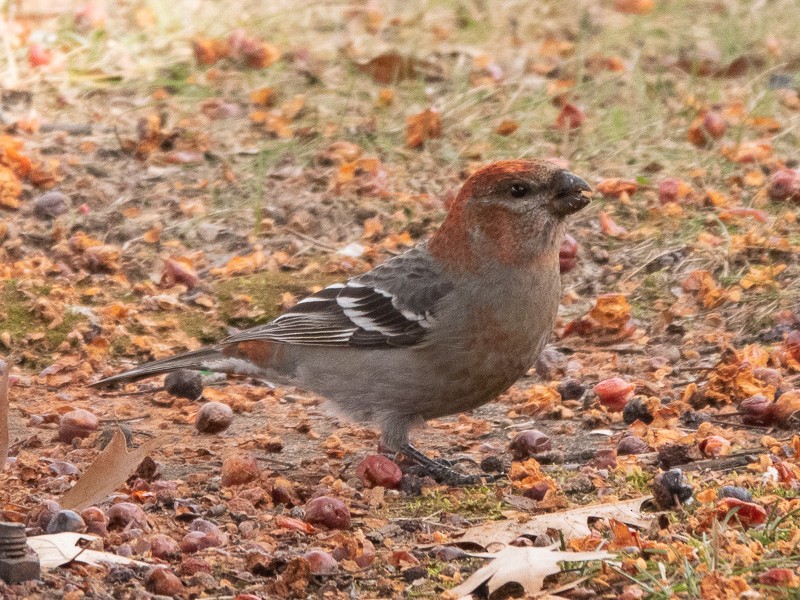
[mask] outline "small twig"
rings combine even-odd
[[[44,133],[53,132],[63,132],[72,135],[91,135],[93,132],[93,128],[91,124],[75,124],[67,123],[48,122],[40,124],[39,131]]]
[[[163,391],[166,389],[163,385],[162,387],[147,389],[142,389],[131,392],[115,392],[101,393],[100,396],[108,398],[111,397],[136,396],[159,392],[159,391]]]
[[[0,471],[4,470],[9,453],[9,429],[8,424],[9,402],[8,394],[9,388],[9,374],[10,368],[8,364],[5,360],[0,360]]]
[[[713,418],[708,421],[714,424],[740,428],[744,429],[757,430],[768,431],[773,428],[768,426],[763,426],[748,424],[741,422],[729,421],[725,419]]]
[[[757,460],[757,455],[764,452],[762,448],[756,452],[749,450],[736,453],[720,458],[692,462],[681,466],[686,471],[708,470],[717,471],[727,471],[742,467]]]
[[[333,252],[337,252],[339,249],[335,247],[320,241],[308,235],[288,227],[283,227],[283,229],[289,233],[306,241],[320,248]]]
[[[664,251],[654,256],[649,258],[641,265],[635,269],[623,278],[620,283],[626,282],[641,271],[654,262],[659,259],[665,256],[684,250],[685,246],[680,246],[675,248]]]

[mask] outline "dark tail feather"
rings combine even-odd
[[[94,387],[104,387],[120,383],[125,383],[160,374],[167,373],[180,369],[193,369],[198,370],[205,369],[214,370],[214,365],[226,360],[226,356],[217,348],[210,347],[149,363],[126,372],[103,379],[90,385]]]

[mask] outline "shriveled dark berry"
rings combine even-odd
[[[685,479],[681,470],[676,468],[659,474],[655,478],[652,485],[653,496],[656,503],[661,509],[670,509],[686,502],[692,498],[693,492],[693,488]]]
[[[717,496],[719,499],[726,498],[732,498],[746,502],[752,502],[753,498],[752,494],[747,489],[737,486],[723,486],[718,489]]]
[[[638,420],[646,424],[651,424],[655,418],[650,412],[646,405],[644,396],[635,396],[628,401],[623,409],[623,419],[626,424],[631,424]]]
[[[633,435],[629,435],[620,439],[617,445],[617,455],[631,455],[642,454],[649,451],[649,446],[643,438]]]
[[[536,455],[552,450],[552,439],[546,434],[538,430],[525,430],[518,433],[509,445],[509,448],[515,460],[524,460]]]
[[[567,358],[560,352],[553,348],[545,348],[540,354],[535,364],[535,368],[537,375],[543,379],[551,380],[557,377],[562,371]]]
[[[578,400],[583,396],[586,391],[586,386],[579,381],[571,378],[567,378],[558,383],[557,390],[563,400]]]
[[[701,423],[709,421],[712,417],[708,413],[701,411],[686,410],[681,416],[680,419],[682,424],[688,427],[698,427]]]
[[[74,511],[63,509],[54,515],[48,524],[46,530],[47,534],[54,534],[66,532],[84,532],[86,529],[86,525],[82,517]]]
[[[50,218],[54,218],[67,212],[70,210],[70,198],[61,192],[54,190],[45,193],[36,198],[33,203],[34,214],[39,217],[45,219]]]
[[[167,392],[174,396],[185,398],[191,400],[196,400],[202,395],[203,391],[202,379],[199,372],[185,369],[181,369],[170,373],[165,377],[164,386]]]
[[[407,569],[402,572],[402,576],[406,583],[412,583],[420,579],[426,579],[429,575],[427,568],[421,565],[416,565],[418,566],[413,566]]]
[[[481,461],[480,466],[483,472],[488,473],[502,472],[504,469],[502,462],[497,456],[488,456]]]

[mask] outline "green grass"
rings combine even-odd
[[[327,275],[304,276],[291,272],[263,272],[257,274],[218,281],[214,286],[214,292],[219,302],[219,317],[224,322],[242,327],[268,322],[281,312],[281,299],[284,293],[291,293],[299,298],[308,294],[311,287],[322,287],[341,281],[341,276]],[[244,295],[252,297],[252,308],[260,313],[257,317],[249,318],[237,317],[235,313],[237,306],[235,296]]]
[[[454,513],[466,518],[489,520],[500,518],[503,504],[496,496],[493,488],[483,486],[472,488],[466,488],[457,491],[449,490],[445,492],[437,490],[426,492],[399,505],[396,509],[405,517],[425,518],[438,516],[442,513]]]
[[[36,348],[38,357],[30,366],[35,367],[43,366],[50,363],[50,354],[67,339],[67,336],[82,318],[68,310],[64,313],[62,322],[52,328],[48,327],[48,323],[39,318],[35,315],[31,301],[18,288],[19,281],[10,280],[5,283],[0,291],[0,333],[6,332],[10,335],[12,344],[12,351],[19,351],[31,347]],[[43,337],[28,344],[23,342],[33,334],[39,334]],[[36,290],[44,298],[47,293],[47,288]]]

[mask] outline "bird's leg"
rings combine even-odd
[[[427,456],[408,443],[399,448],[401,453],[416,463],[428,474],[434,479],[439,482],[449,486],[462,486],[475,485],[483,482],[482,478],[477,475],[466,475],[454,470],[451,465],[451,461],[437,461]]]

